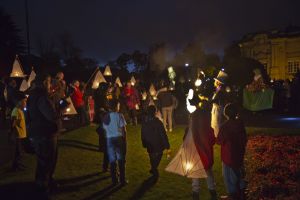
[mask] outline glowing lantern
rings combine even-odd
[[[168,67],[168,76],[171,80],[175,79],[176,75],[176,74],[172,66]]]
[[[193,99],[194,93],[193,89],[189,89],[188,95],[186,99],[186,103],[187,109],[189,112],[189,113],[193,113],[196,109],[196,106],[192,105],[191,105],[189,100]]]
[[[99,69],[95,76],[93,82],[92,87],[93,89],[97,89],[98,88],[100,83],[103,82],[107,83],[106,82],[106,81],[104,77],[100,71]]]
[[[135,80],[134,76],[132,76],[130,81],[132,86],[134,86],[136,84],[136,80]]]
[[[226,92],[229,93],[231,92],[231,89],[228,85],[225,89]]]
[[[176,155],[168,165],[165,170],[169,172],[177,174],[190,178],[205,178],[208,176],[207,175],[202,162],[199,155],[194,142],[192,131],[189,129],[184,141]]]
[[[14,61],[12,71],[10,75],[10,77],[24,77],[26,76],[23,71],[22,68],[21,63],[20,63],[18,55],[16,55],[16,57]]]
[[[151,84],[149,90],[150,95],[152,96],[156,96],[156,92],[157,93],[153,84]]]
[[[146,100],[147,98],[147,93],[144,91],[142,94],[142,100]]]
[[[120,87],[122,87],[122,84],[119,77],[117,77],[115,81],[115,85],[116,84]]]
[[[66,100],[69,104],[69,105],[66,109],[64,113],[64,115],[73,115],[77,114],[77,112],[70,97],[69,96]]]
[[[107,65],[104,71],[104,76],[112,76],[112,73],[109,66]]]
[[[195,82],[195,86],[198,87],[202,84],[202,80],[199,78],[197,78]]]

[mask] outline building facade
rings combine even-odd
[[[283,31],[274,30],[274,31],[263,32],[251,34],[246,35],[239,43],[240,48],[242,56],[254,59],[258,61],[264,65],[271,79],[281,80],[288,79],[292,79],[295,74],[300,70],[300,27],[290,27]]]

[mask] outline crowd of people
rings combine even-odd
[[[170,149],[167,132],[173,132],[173,112],[178,103],[176,98],[164,82],[154,96],[138,84],[127,83],[123,89],[116,84],[100,83],[98,89],[93,93],[94,109],[95,116],[91,119],[87,116],[88,108],[88,99],[92,99],[88,95],[86,84],[75,80],[68,86],[64,80],[64,73],[58,72],[54,79],[45,74],[38,74],[26,93],[17,91],[16,82],[12,79],[7,86],[2,86],[7,92],[6,96],[1,97],[5,103],[6,108],[11,110],[11,125],[10,138],[15,141],[15,155],[12,166],[13,170],[22,170],[26,167],[22,161],[22,146],[29,138],[36,156],[37,164],[35,179],[37,190],[47,196],[51,190],[59,186],[53,178],[57,160],[58,137],[63,128],[62,121],[70,102],[66,101],[66,97],[71,97],[74,106],[78,114],[78,120],[81,125],[86,125],[92,120],[99,125],[96,130],[99,136],[99,150],[103,152],[103,171],[110,171],[112,184],[127,185],[125,169],[127,145],[127,133],[126,126],[128,122],[134,125],[141,123],[141,138],[143,147],[147,149],[151,166],[149,171],[156,180],[159,176],[158,168],[164,151]],[[215,181],[212,169],[214,158],[213,146],[217,143],[221,146],[221,157],[223,165],[223,173],[225,185],[230,199],[244,199],[244,192],[245,186],[243,161],[247,139],[245,129],[242,120],[238,118],[238,112],[236,107],[233,103],[226,100],[226,94],[224,84],[228,75],[221,71],[215,79],[215,94],[210,98],[195,95],[187,100],[194,108],[189,117],[190,122],[187,131],[192,133],[194,142],[206,174],[208,187],[212,199],[218,199],[215,187]],[[192,183],[193,199],[199,199],[199,178],[193,178]]]

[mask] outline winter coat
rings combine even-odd
[[[124,92],[126,103],[127,107],[131,110],[132,109],[136,109],[136,105],[139,104],[140,104],[139,96],[137,90],[133,87],[125,87]]]
[[[225,164],[234,169],[239,169],[243,164],[243,162],[245,151],[247,140],[247,138],[244,124],[243,124],[242,120],[236,119],[231,119],[227,121],[221,126],[219,134],[217,138],[217,143],[221,145],[221,159]]]
[[[169,149],[170,147],[167,135],[162,122],[157,118],[155,117],[146,117],[146,119],[142,124],[141,132],[141,136],[143,147],[147,148],[148,153],[160,153],[164,151],[165,149]]]
[[[27,103],[28,120],[29,126],[29,133],[31,137],[43,139],[41,138],[49,138],[57,134],[58,132],[58,122],[59,116],[58,112],[56,112],[54,105],[50,100],[46,90],[40,88],[36,88],[31,91]]]

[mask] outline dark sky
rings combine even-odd
[[[51,38],[66,31],[72,34],[74,42],[82,49],[85,56],[95,58],[102,63],[110,59],[114,59],[123,52],[131,52],[136,49],[146,51],[151,44],[162,42],[166,42],[177,48],[192,40],[199,39],[203,42],[206,50],[212,52],[222,53],[224,46],[228,45],[231,41],[240,39],[244,34],[261,30],[277,28],[283,28],[288,25],[300,25],[300,0],[106,0],[29,0],[31,39],[33,44],[37,37]],[[24,0],[1,0],[0,4],[7,13],[11,14],[19,27],[25,29],[25,19]]]

